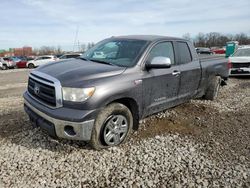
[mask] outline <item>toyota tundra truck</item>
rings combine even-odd
[[[199,59],[193,44],[187,40],[179,38],[159,36],[137,35],[135,36],[127,36],[113,37],[103,40],[87,51],[77,59],[72,59],[54,62],[42,66],[34,70],[29,74],[27,91],[24,94],[24,107],[33,125],[39,127],[53,137],[74,140],[88,141],[94,149],[101,149],[119,145],[125,142],[133,130],[138,129],[139,124],[139,120],[156,113],[183,103],[195,98],[203,98],[209,100],[214,100],[218,93],[220,86],[225,84],[229,72],[226,58],[204,59]]]

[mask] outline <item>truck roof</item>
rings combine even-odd
[[[113,38],[131,39],[139,40],[154,41],[165,39],[168,40],[185,40],[185,39],[174,37],[167,36],[153,35],[126,35],[124,36],[113,36]]]

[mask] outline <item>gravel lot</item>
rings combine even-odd
[[[195,100],[142,120],[138,131],[134,132],[130,140],[122,146],[100,151],[91,150],[87,143],[52,139],[38,129],[32,128],[23,110],[22,94],[26,86],[28,70],[9,70],[0,72],[0,187],[77,187],[250,187],[250,78],[244,78],[238,79],[234,78],[230,79],[227,86],[223,87],[217,100],[212,102],[208,101]]]

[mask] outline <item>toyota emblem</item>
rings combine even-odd
[[[34,92],[37,96],[40,92],[40,88],[37,86],[35,86],[34,88]]]

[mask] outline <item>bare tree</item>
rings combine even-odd
[[[202,33],[199,33],[195,38],[194,42],[195,46],[200,47],[221,47],[225,46],[228,41],[238,41],[240,45],[247,44],[245,45],[250,44],[250,36],[244,33],[236,34],[237,35],[227,34],[227,35],[215,32],[211,32],[206,34]]]
[[[220,37],[221,36],[220,33],[214,32],[209,32],[211,33],[207,33],[206,36],[206,46],[208,47],[212,47],[217,45],[218,44],[218,40]]]
[[[206,38],[205,34],[200,32],[201,33],[197,33],[199,34],[195,37],[195,46],[206,46]]]
[[[93,47],[95,45],[94,42],[89,42],[87,45],[87,49],[89,49]]]
[[[57,47],[54,52],[56,54],[62,54],[62,50],[60,46],[57,46]]]
[[[50,55],[55,54],[55,47],[47,46],[42,46],[39,50],[39,55]]]
[[[239,42],[240,45],[244,44],[249,43],[249,39],[250,39],[245,33],[239,33],[241,34],[237,34],[234,36],[234,40]]]
[[[80,50],[81,52],[85,52],[87,49],[87,47],[85,43],[84,43],[80,45]]]
[[[186,33],[181,37],[190,41],[192,41],[192,39],[190,33]]]

